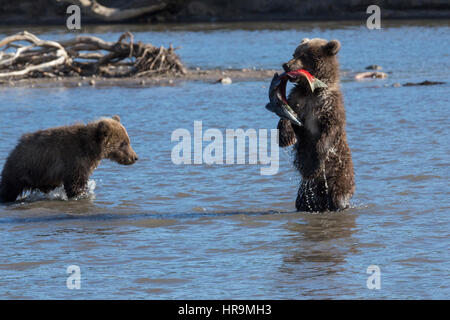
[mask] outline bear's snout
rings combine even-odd
[[[300,59],[292,59],[286,63],[283,64],[282,67],[286,73],[287,72],[293,71],[299,69],[303,69],[303,65]]]
[[[139,159],[137,153],[136,155],[135,151],[130,147],[126,148],[120,148],[116,150],[109,154],[108,158],[111,160],[116,162],[122,165],[131,165],[133,164]]]
[[[138,157],[136,154],[133,156],[131,156],[130,160],[130,164],[134,164],[137,160],[138,162]]]
[[[123,164],[127,165],[131,165],[135,163],[137,160],[138,162],[138,157],[136,153],[135,154],[134,150],[131,150],[129,153],[129,155],[127,161]]]
[[[135,163],[136,162],[138,158],[136,157],[128,157],[130,158],[118,160],[117,162],[122,165],[131,165]]]
[[[131,150],[130,149],[131,153],[130,151],[132,162],[133,160],[133,163],[137,161],[138,160],[138,156],[134,150],[130,148]]]

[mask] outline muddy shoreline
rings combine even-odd
[[[137,87],[164,86],[175,85],[187,81],[198,81],[221,84],[221,79],[230,78],[232,82],[238,82],[265,79],[271,79],[274,73],[281,70],[255,69],[207,69],[203,70],[198,68],[196,69],[189,69],[186,75],[164,75],[148,77],[129,77],[111,78],[95,76],[85,77],[69,77],[37,78],[15,79],[0,79],[0,87],[29,87],[33,88],[56,87],[75,87],[86,86],[105,87],[116,86]]]
[[[187,70],[187,74],[172,75],[172,74],[147,77],[117,77],[113,78],[109,77],[93,76],[53,77],[14,79],[0,79],[0,88],[11,88],[15,87],[24,88],[64,88],[87,87],[125,87],[140,88],[160,86],[174,86],[184,82],[201,82],[220,85],[225,85],[236,82],[241,82],[259,80],[265,80],[269,83],[275,72],[281,73],[283,70],[267,69],[203,69],[198,68]],[[388,86],[397,87],[441,85],[446,84],[446,82],[438,81],[422,80],[424,81],[402,83],[388,81],[382,83],[373,84],[374,87]],[[341,71],[341,81],[348,81],[369,82],[373,81],[376,77],[370,77],[358,79],[358,72],[352,71]],[[388,80],[387,75],[383,80]]]
[[[259,80],[265,80],[270,82],[275,72],[281,73],[283,70],[267,69],[203,69],[198,68],[187,70],[187,74],[172,75],[172,74],[147,77],[117,77],[113,78],[109,77],[93,76],[53,77],[14,79],[0,79],[0,88],[11,88],[15,87],[24,88],[63,88],[86,87],[130,87],[139,88],[161,86],[173,86],[185,82],[201,82],[220,85],[225,85],[236,82],[241,82]],[[375,87],[386,86],[398,87],[409,86],[417,86],[440,85],[446,84],[446,82],[423,80],[425,81],[401,83],[388,81],[383,84],[379,83],[373,84]],[[363,79],[358,79],[359,72],[341,71],[341,81],[347,81],[370,82],[376,79],[370,77]]]

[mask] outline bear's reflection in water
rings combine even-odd
[[[343,212],[337,213],[330,212],[324,213],[306,213],[301,215],[301,221],[296,222],[292,221],[288,222],[285,227],[290,233],[286,240],[290,243],[284,254],[281,271],[297,278],[305,278],[305,280],[311,277],[336,273],[340,270],[340,265],[345,262],[346,256],[357,252],[356,239],[352,236],[356,231],[355,215],[352,208]]]

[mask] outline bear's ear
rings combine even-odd
[[[323,47],[325,54],[330,55],[336,55],[339,51],[341,47],[341,45],[339,41],[337,40],[331,40]]]
[[[109,129],[108,123],[105,121],[100,121],[98,124],[97,131],[97,135],[99,140],[101,141],[108,135]]]
[[[115,115],[111,118],[114,120],[115,120],[120,123],[121,120],[119,116],[117,115]]]

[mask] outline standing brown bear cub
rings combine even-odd
[[[109,159],[124,165],[131,165],[137,161],[138,157],[130,145],[130,140],[127,133],[118,116],[114,116],[86,124],[79,124],[42,130],[36,132],[23,135],[15,148],[7,159],[2,172],[0,187],[0,202],[13,202],[24,191],[39,190],[46,193],[59,186],[63,185],[69,199],[81,195],[85,190],[89,177],[99,164],[102,159]]]
[[[349,207],[349,202],[355,190],[354,172],[351,154],[347,141],[345,126],[346,122],[345,110],[339,84],[339,67],[336,55],[340,49],[341,45],[337,40],[328,41],[323,39],[304,39],[296,49],[292,59],[283,65],[286,72],[301,69],[308,71],[311,75],[325,83],[328,87],[316,89],[312,92],[306,79],[302,77],[296,82],[287,99],[289,105],[297,114],[300,121],[303,125],[299,126],[286,119],[281,119],[278,124],[280,146],[285,147],[294,144],[295,156],[294,164],[301,174],[302,178],[296,201],[296,207],[298,211],[313,211],[340,210]]]

